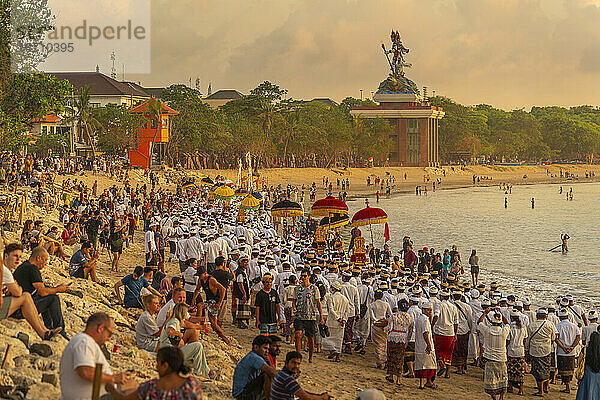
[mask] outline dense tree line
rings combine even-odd
[[[581,106],[568,108],[558,107],[532,107],[531,111],[518,110],[506,111],[484,104],[473,106],[465,106],[443,97],[437,97],[431,100],[434,105],[443,107],[446,114],[440,122],[440,151],[444,160],[450,160],[457,151],[469,151],[478,156],[487,156],[494,160],[506,159],[519,160],[567,160],[579,159],[600,152],[600,108],[589,106]]]

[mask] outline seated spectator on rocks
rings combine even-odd
[[[177,304],[181,303],[185,303],[186,297],[186,293],[184,289],[180,287],[173,288],[173,295],[172,299],[167,302],[160,310],[157,315],[156,320],[159,327],[163,325],[170,316],[172,312],[173,307]],[[204,318],[195,316],[191,316],[188,314],[183,324],[184,329],[199,329],[204,326],[197,322],[203,322]]]
[[[45,326],[50,329],[63,328],[60,334],[65,337],[64,324],[60,300],[57,293],[66,293],[70,288],[68,285],[62,284],[55,287],[49,287],[45,285],[42,279],[40,271],[47,265],[49,254],[43,247],[38,246],[33,248],[29,259],[17,267],[13,274],[14,278],[24,292],[30,293],[34,303],[38,311],[42,316]],[[23,316],[18,310],[14,316],[18,318]]]
[[[150,283],[150,288],[154,288],[158,291],[152,284],[155,270],[154,267],[150,267],[146,266],[148,267],[144,267],[143,273],[143,277],[147,280],[146,281]],[[152,294],[148,288],[142,288],[141,292],[141,297],[142,297],[148,294]]]
[[[232,396],[237,400],[246,400],[263,399],[268,398],[270,394],[271,384],[276,373],[276,369],[267,363],[270,341],[269,337],[260,335],[254,338],[251,351],[239,361],[235,368],[233,377]]]
[[[293,399],[296,397],[302,400],[328,400],[334,398],[326,393],[315,394],[304,391],[297,382],[296,379],[300,372],[299,368],[302,361],[302,357],[301,353],[294,351],[287,352],[284,368],[277,373],[273,380],[270,391],[270,400],[286,400]]]
[[[138,348],[151,352],[155,352],[157,350],[158,340],[160,333],[160,329],[156,322],[156,315],[160,309],[160,300],[156,295],[150,294],[143,297],[143,302],[146,310],[140,315],[136,325],[136,343]]]
[[[122,304],[126,308],[133,308],[144,309],[140,296],[142,288],[150,288],[148,289],[151,293],[163,298],[163,296],[150,286],[149,282],[143,277],[144,270],[141,266],[136,266],[133,273],[126,276],[117,282],[114,286],[115,293],[120,304]],[[124,297],[121,296],[120,289],[122,285],[124,288]]]
[[[66,261],[67,256],[64,251],[62,244],[59,239],[58,234],[58,227],[54,226],[44,235],[45,242],[44,240],[44,246],[51,255],[57,256]]]
[[[273,336],[269,336],[270,340],[269,353],[268,355],[269,359],[268,358],[270,365],[271,365],[275,368],[277,368],[277,358],[281,352],[281,345],[282,341],[281,337],[280,337],[276,335],[271,335]]]
[[[87,279],[89,276],[93,282],[99,282],[96,273],[97,261],[99,257],[99,253],[97,253],[93,256],[91,256],[92,244],[89,242],[83,242],[80,250],[74,253],[70,260],[69,269],[70,276],[77,278]]]
[[[111,395],[114,400],[134,400],[157,399],[182,400],[188,400],[203,399],[200,382],[195,377],[191,376],[191,369],[185,365],[183,354],[180,349],[173,347],[165,347],[158,350],[156,358],[157,360],[156,364],[159,378],[150,380],[140,384],[137,390],[128,395],[124,395],[115,389],[114,385],[110,384],[106,384],[106,389]]]
[[[172,296],[172,292],[175,287],[183,287],[183,280],[180,276],[175,276],[170,278],[165,276],[161,282],[161,286],[160,290],[161,294],[166,295],[166,301],[171,300]]]
[[[92,314],[88,319],[84,332],[76,334],[65,347],[61,357],[59,369],[61,393],[61,400],[78,400],[91,398],[95,369],[96,364],[102,364],[102,383],[116,383],[134,389],[135,382],[129,379],[127,373],[114,374],[101,349],[101,348],[111,337],[115,328],[114,321],[110,316],[102,312]]]
[[[178,303],[173,307],[172,314],[163,327],[160,335],[159,344],[159,348],[162,348],[171,346],[180,348],[184,356],[185,364],[192,369],[193,373],[208,378],[212,376],[207,364],[203,346],[199,341],[199,335],[197,330],[187,330],[182,334],[182,325],[188,314],[188,306],[184,303]]]
[[[24,292],[20,286],[15,282],[12,272],[18,265],[23,251],[23,246],[18,243],[7,244],[4,250],[4,258],[0,257],[0,263],[4,264],[0,270],[0,281],[3,283],[0,291],[0,320],[4,319],[19,311],[20,313],[32,327],[41,339],[45,340],[49,340],[61,331],[61,326],[52,330],[47,329],[41,320],[30,293]]]

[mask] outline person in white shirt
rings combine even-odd
[[[434,383],[437,365],[430,321],[433,315],[432,310],[432,303],[428,300],[421,300],[420,305],[422,311],[415,320],[415,375],[420,381],[420,388],[426,387],[436,389],[437,387]]]
[[[388,319],[392,314],[392,310],[388,302],[382,300],[383,296],[383,290],[376,290],[374,294],[375,301],[369,305],[367,313],[369,314],[372,322],[371,329],[371,335],[375,349],[376,361],[376,367],[379,369],[383,369],[387,361],[387,333],[385,329],[388,323]]]
[[[455,336],[458,329],[459,317],[459,312],[455,305],[449,301],[450,294],[445,291],[440,292],[441,303],[439,308],[432,321],[434,336],[434,342],[436,350],[436,354],[438,359],[439,369],[444,371],[444,376],[449,379],[450,367],[452,360],[452,356],[456,338]]]
[[[198,230],[194,226],[190,231],[190,237],[187,241],[185,250],[187,259],[193,258],[197,260],[201,264],[199,265],[204,265],[204,256],[205,254],[204,245],[201,239],[198,235]]]
[[[158,223],[152,222],[149,226],[149,230],[145,233],[145,237],[144,242],[145,248],[146,266],[153,266],[157,265],[156,255],[158,251],[155,237],[155,233],[158,227]]]
[[[558,374],[561,378],[563,385],[565,385],[563,392],[570,393],[570,384],[574,374],[576,357],[578,353],[579,344],[581,339],[581,330],[577,325],[569,320],[569,312],[563,308],[558,313],[560,321],[556,326],[557,336],[556,340],[557,348],[557,366]]]
[[[527,325],[524,325],[521,318],[521,313],[514,309],[510,314],[511,323],[508,337],[507,352],[508,392],[513,393],[513,387],[519,388],[518,395],[523,395],[523,388],[524,376],[526,371],[525,352],[526,341],[528,336]]]
[[[354,324],[360,320],[360,306],[358,289],[350,283],[351,274],[345,271],[342,277],[341,293],[349,300],[350,308],[345,326],[344,339],[345,353],[352,354],[352,341],[354,328]]]
[[[587,346],[592,333],[597,331],[599,326],[598,321],[598,313],[592,309],[588,314],[587,317],[589,324],[582,328],[582,342],[583,346]]]
[[[216,242],[214,233],[208,236],[208,241],[205,247],[206,261],[206,265],[208,274],[212,274],[215,269],[215,258],[221,255],[221,248],[220,243]]]
[[[473,319],[472,310],[469,305],[462,301],[463,297],[461,292],[453,292],[454,304],[458,311],[458,315],[459,319],[458,328],[456,332],[456,342],[453,350],[452,365],[456,366],[458,369],[457,373],[463,374],[466,368],[468,353],[469,338],[470,338],[473,325]]]
[[[87,321],[85,331],[74,336],[64,349],[60,361],[59,372],[60,376],[61,400],[86,400],[91,399],[96,364],[102,364],[101,383],[121,384],[123,390],[135,388],[135,381],[130,380],[126,373],[113,374],[100,346],[104,345],[111,337],[115,328],[114,320],[105,313],[99,312],[91,315]],[[100,395],[105,393],[103,384]]]
[[[506,391],[508,383],[507,368],[506,363],[507,359],[506,342],[510,331],[510,327],[506,318],[502,315],[500,306],[495,308],[489,307],[478,320],[478,329],[482,332],[485,349],[483,356],[486,360],[484,376],[484,389],[494,400],[498,399],[502,400]],[[484,318],[490,314],[490,326],[482,324]]]

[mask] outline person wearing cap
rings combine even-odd
[[[371,323],[371,336],[375,350],[376,362],[376,368],[380,369],[384,367],[387,361],[387,339],[388,335],[385,329],[388,324],[388,320],[392,315],[392,310],[388,302],[382,299],[384,294],[383,289],[379,289],[374,292],[374,300],[368,307],[368,312]]]
[[[561,392],[570,393],[570,384],[573,376],[581,338],[581,330],[577,325],[569,320],[569,313],[566,309],[562,308],[558,314],[560,321],[556,326],[557,336],[556,340],[557,348],[557,365],[558,375],[561,377],[562,383],[566,387]]]
[[[441,302],[438,310],[434,315],[432,323],[434,335],[434,343],[439,366],[438,375],[444,374],[445,379],[450,377],[450,366],[452,362],[452,356],[456,338],[456,333],[458,329],[459,317],[459,312],[456,306],[449,301],[450,294],[443,290],[440,294]]]
[[[425,299],[420,302],[421,312],[415,319],[415,377],[419,378],[419,389],[429,388],[436,389],[437,387],[434,382],[436,374],[437,363],[430,321],[433,315],[433,309],[431,301]]]
[[[531,373],[534,377],[537,384],[538,392],[533,395],[542,397],[548,390],[548,386],[550,377],[552,345],[556,339],[556,330],[554,324],[547,320],[548,314],[547,309],[541,308],[536,311],[536,320],[531,323],[527,329],[527,336],[528,336],[526,348],[530,358],[531,366]]]
[[[588,345],[590,337],[592,333],[598,331],[599,324],[598,323],[598,313],[592,309],[587,316],[587,320],[589,321],[588,325],[582,328],[582,343],[584,347]]]
[[[352,306],[346,297],[341,293],[342,285],[339,281],[333,281],[331,288],[332,295],[327,298],[327,309],[328,313],[326,322],[329,332],[329,336],[323,338],[322,343],[322,350],[331,352],[327,358],[332,359],[336,362],[340,362],[346,322],[351,313]]]
[[[536,320],[536,314],[534,310],[531,310],[531,301],[529,297],[525,297],[521,300],[523,304],[523,309],[522,313],[526,315],[528,318],[530,323]]]
[[[508,383],[507,366],[507,358],[506,344],[510,331],[509,321],[503,316],[498,307],[494,308],[489,307],[481,316],[478,321],[478,330],[483,334],[483,341],[485,348],[483,356],[486,360],[484,374],[484,391],[489,394],[493,400],[499,399],[502,400],[506,391]],[[491,325],[481,324],[486,316],[489,320]]]
[[[523,315],[517,310],[513,310],[510,314],[510,328],[507,340],[507,352],[508,392],[512,393],[514,388],[518,388],[518,395],[523,395],[523,388],[524,376],[526,371],[525,352],[525,347],[527,336],[527,325],[523,323],[521,316]]]
[[[465,372],[468,354],[468,348],[469,340],[473,327],[473,316],[471,307],[461,300],[463,297],[461,292],[457,291],[452,294],[454,305],[458,311],[458,328],[456,332],[456,340],[453,351],[452,360],[452,365],[457,367],[457,373],[463,375]]]
[[[350,283],[350,280],[352,276],[350,272],[344,272],[342,275],[341,294],[345,296],[349,300],[351,308],[348,313],[348,317],[346,320],[344,336],[344,341],[345,351],[348,355],[352,353],[352,344],[354,329],[354,324],[360,320],[360,296],[357,287]]]

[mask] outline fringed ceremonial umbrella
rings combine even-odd
[[[337,228],[349,224],[349,219],[348,215],[334,214],[324,218],[320,221],[319,225],[327,230]]]
[[[302,207],[299,203],[293,202],[287,199],[286,199],[274,204],[271,208],[271,217],[282,217],[284,218],[289,217],[295,217],[305,215]]]
[[[200,180],[201,184],[211,186],[215,184],[215,183],[212,179],[208,177],[205,177]]]
[[[259,208],[260,208],[260,201],[251,195],[249,195],[245,198],[244,198],[240,204],[240,208],[242,208],[246,210],[255,210]]]
[[[337,214],[348,215],[348,207],[346,203],[330,195],[325,198],[318,200],[312,205],[311,210],[311,215],[323,217],[328,217],[332,214]]]
[[[234,197],[236,195],[235,194],[234,190],[227,186],[223,185],[224,186],[220,186],[214,190],[214,194],[217,199],[224,200],[228,200]]]
[[[387,224],[388,220],[388,217],[384,210],[377,208],[373,208],[369,206],[369,203],[367,199],[366,204],[366,208],[356,212],[352,218],[351,225],[354,227],[356,227],[368,225],[370,229],[371,235],[372,245],[373,243],[373,234],[372,225],[377,224],[386,224],[385,229],[385,233],[386,243],[389,239],[389,229]]]

